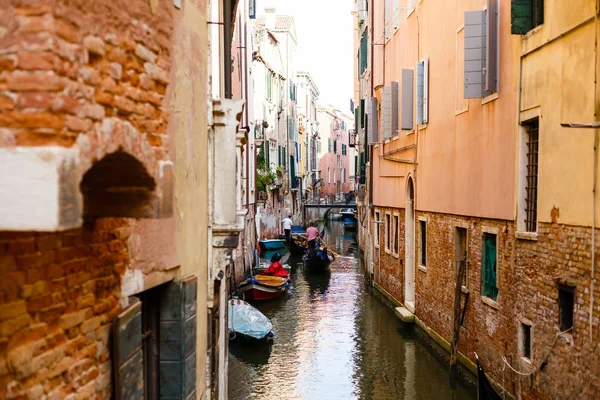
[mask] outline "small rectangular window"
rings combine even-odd
[[[375,246],[379,248],[380,242],[380,212],[376,210],[375,215],[374,232]]]
[[[498,293],[497,280],[497,235],[489,233],[483,233],[482,260],[481,264],[482,268],[482,296],[487,297],[495,301],[497,300]]]
[[[398,241],[399,237],[399,231],[398,233],[399,227],[399,217],[398,215],[394,215],[394,235],[393,240],[394,250],[394,254],[398,255],[399,251],[399,245]]]
[[[427,222],[425,221],[419,221],[420,223],[420,241],[419,256],[420,265],[424,267],[426,267],[426,257],[427,251],[426,247],[427,239],[426,241],[427,235]]]
[[[386,250],[389,251],[390,251],[391,247],[391,243],[390,220],[390,215],[388,214],[386,214],[385,226],[386,244]]]
[[[531,326],[525,323],[521,323],[521,354],[523,358],[531,359]]]
[[[563,332],[573,328],[574,306],[574,288],[564,285],[559,285],[559,321],[560,331]]]

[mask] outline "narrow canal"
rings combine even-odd
[[[272,349],[231,346],[229,361],[229,396],[231,400],[254,399],[476,399],[474,389],[461,386],[454,392],[449,388],[447,366],[439,362],[417,337],[412,327],[403,325],[395,316],[392,309],[368,289],[359,260],[355,233],[344,232],[342,223],[330,222],[326,228],[325,242],[342,256],[332,264],[331,276],[312,275],[303,271],[301,259],[291,259],[287,261],[292,267],[292,287],[284,298],[256,305],[272,322],[275,335]]]

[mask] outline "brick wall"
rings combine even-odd
[[[569,394],[577,394],[577,398],[586,399],[598,398],[600,391],[600,289],[600,271],[596,270],[595,303],[593,317],[593,345],[590,346],[589,333],[590,280],[591,270],[591,229],[564,225],[556,223],[539,223],[538,241],[519,240],[516,260],[519,267],[516,270],[518,281],[516,312],[518,319],[525,319],[531,322],[533,365],[539,365],[550,351],[546,366],[532,380],[524,379],[521,383],[521,389],[527,399],[544,398],[568,398]],[[556,278],[562,278],[576,285],[575,292],[574,328],[572,332],[558,339],[552,348],[559,329],[558,287]],[[515,363],[523,370],[528,370],[528,366],[523,363]],[[596,243],[596,255],[600,251],[600,246]]]
[[[516,324],[514,320],[515,278],[513,263],[515,242],[513,224],[509,222],[431,213],[417,212],[415,219],[415,314],[421,321],[450,342],[452,338],[453,323],[454,291],[456,277],[455,238],[455,227],[467,227],[468,256],[470,261],[467,272],[470,295],[464,322],[460,334],[459,351],[473,359],[473,352],[477,351],[485,362],[486,370],[498,382],[514,392],[514,387],[509,383],[514,380],[514,376],[503,370],[500,355],[510,357],[516,350]],[[380,263],[375,262],[375,281],[400,301],[404,302],[405,222],[404,209],[376,208],[381,214],[380,248],[375,250]],[[496,303],[492,306],[481,299],[481,268],[482,236],[484,228],[498,231],[498,278],[499,295]],[[399,258],[385,251],[385,212],[399,215]],[[427,219],[427,257],[425,269],[419,268],[420,240],[420,219]],[[464,293],[461,297],[464,305]]]
[[[131,141],[133,136],[143,136],[133,151],[140,154],[147,153],[158,159],[165,159],[168,154],[165,137],[167,113],[161,106],[167,88],[170,65],[169,50],[172,21],[170,4],[160,1],[156,15],[151,14],[149,2],[144,0],[122,1],[26,1],[14,0],[0,12],[0,27],[6,32],[0,45],[3,50],[0,56],[0,146],[32,146],[55,145],[70,147],[77,142],[80,135],[85,135],[88,139],[78,143],[85,153],[86,147],[100,146],[118,133],[104,129],[102,122],[113,117],[130,124],[132,132],[121,141]],[[120,143],[113,143],[115,151]]]
[[[173,5],[169,2],[90,0],[9,0],[0,11],[0,146],[45,146],[54,145],[79,148],[81,174],[105,155],[121,149],[136,157],[156,180],[158,160],[170,159],[175,140],[167,136],[168,113],[164,107],[172,61],[171,40],[173,28]],[[26,398],[37,399],[47,395],[49,399],[110,398],[111,388],[110,352],[108,348],[110,323],[120,310],[120,280],[130,264],[130,255],[145,249],[140,246],[130,247],[130,233],[144,228],[144,224],[120,219],[87,220],[83,228],[59,233],[0,232],[0,394],[0,399]],[[153,258],[153,263],[144,266],[145,275],[165,266],[146,252],[138,255],[141,261]],[[158,4],[155,12],[151,12],[151,5]]]
[[[404,283],[405,241],[405,213],[404,209],[388,208],[376,207],[375,212],[379,211],[381,224],[379,224],[380,234],[379,248],[374,248],[375,255],[374,266],[374,280],[379,284],[395,298],[403,303],[404,299]],[[398,247],[399,253],[396,255],[390,252],[386,252],[386,229],[385,218],[386,212],[390,212],[390,224],[393,229],[393,215],[399,215],[398,241],[399,241]]]
[[[457,227],[467,228],[467,251],[469,263],[467,267],[467,288],[470,293],[463,325],[460,334],[459,351],[474,361],[473,352],[477,352],[483,360],[487,372],[499,383],[514,393],[514,375],[503,370],[501,355],[506,355],[509,360],[516,349],[516,326],[514,316],[514,308],[516,297],[516,279],[514,269],[515,245],[514,226],[513,222],[431,213],[417,212],[416,229],[416,255],[419,255],[420,229],[419,218],[425,218],[427,222],[427,263],[425,271],[417,266],[416,273],[416,314],[423,322],[445,338],[449,343],[452,339],[456,274],[455,240]],[[498,297],[496,302],[486,302],[482,296],[481,285],[481,274],[483,235],[486,231],[497,232],[497,277]],[[467,295],[462,294],[462,305]]]
[[[120,276],[128,263],[127,245],[128,231],[125,221],[118,219],[101,219],[83,228],[60,233],[22,233],[0,232],[0,344],[0,398],[14,399],[21,398],[39,399],[46,395],[51,399],[101,398],[110,399],[111,367],[109,345],[110,321],[120,312],[119,299]]]

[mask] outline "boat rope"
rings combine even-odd
[[[502,356],[502,359],[505,365],[509,367],[513,372],[521,376],[529,376],[533,374],[539,370],[545,364],[553,349],[559,337],[568,332],[572,330],[572,327],[564,331],[557,333],[552,344],[549,349],[546,355],[538,367],[529,372],[522,372],[517,370],[511,366],[505,356]]]

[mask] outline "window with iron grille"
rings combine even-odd
[[[527,158],[525,184],[525,228],[527,232],[537,232],[537,205],[538,183],[538,160],[539,138],[539,119],[537,118],[530,122],[525,126],[527,134]]]

